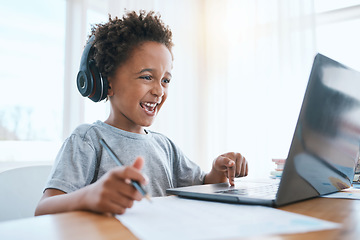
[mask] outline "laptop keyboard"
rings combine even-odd
[[[274,183],[259,183],[243,182],[237,184],[236,188],[231,188],[226,190],[216,191],[216,193],[219,193],[237,195],[248,196],[260,198],[275,198],[278,190],[279,184],[278,182]]]

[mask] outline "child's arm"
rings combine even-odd
[[[137,158],[132,166],[122,167],[118,167],[113,169],[107,173],[96,182],[83,188],[68,194],[56,189],[46,189],[42,198],[39,203],[35,212],[35,215],[51,214],[79,210],[88,210],[102,213],[121,214],[125,212],[126,208],[130,208],[133,204],[133,200],[141,200],[142,196],[130,183],[130,179],[138,181],[141,184],[146,184],[145,177],[140,173],[143,163],[143,158]]]
[[[210,172],[206,175],[204,180],[204,184],[226,182],[228,178],[230,183],[233,187],[235,177],[240,177],[247,176],[248,172],[248,164],[245,158],[240,153],[230,152],[219,156],[214,160],[212,168]]]

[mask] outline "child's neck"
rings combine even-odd
[[[120,124],[110,120],[111,119],[107,119],[107,120],[103,122],[109,125],[125,131],[140,134],[148,134],[148,132],[144,127],[140,126],[135,128],[127,127],[128,126],[123,126],[123,124]]]

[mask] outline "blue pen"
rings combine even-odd
[[[107,144],[104,139],[100,139],[100,142],[102,146],[106,149],[108,153],[115,162],[120,166],[124,166],[124,165],[117,157]],[[151,202],[150,196],[149,195],[141,186],[137,181],[131,180],[131,184],[146,198]]]

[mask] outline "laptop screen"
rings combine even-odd
[[[360,73],[318,53],[315,58],[298,120],[286,163],[286,170],[283,174],[281,181],[286,181],[286,184],[281,184],[277,196],[277,204],[282,205],[287,203],[334,192],[350,187],[353,179],[355,167],[359,158],[360,128]]]

